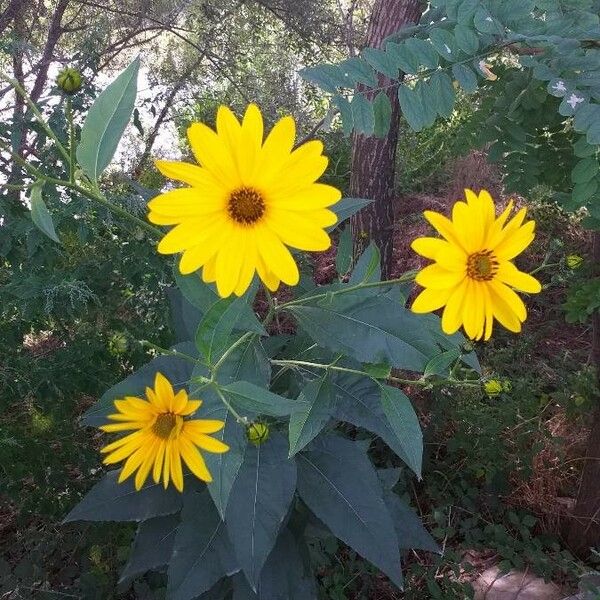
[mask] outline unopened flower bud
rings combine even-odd
[[[574,254],[570,255],[568,255],[565,260],[566,264],[569,269],[576,269],[582,266],[584,260],[581,256]]]
[[[498,396],[503,390],[503,386],[502,382],[496,379],[491,379],[484,382],[483,388],[486,394],[490,398]]]
[[[65,93],[70,95],[76,93],[81,88],[82,82],[82,78],[79,72],[75,68],[67,67],[60,71],[56,79],[56,83],[60,90]]]
[[[252,423],[247,429],[247,436],[248,440],[256,446],[259,446],[267,440],[269,436],[269,428],[267,424],[261,423]]]

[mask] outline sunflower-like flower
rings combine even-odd
[[[178,265],[182,274],[189,274],[201,268],[204,282],[215,282],[220,296],[241,295],[247,290],[256,271],[269,290],[275,291],[281,282],[291,285],[298,284],[299,274],[295,261],[287,247],[310,251],[321,251],[330,247],[331,240],[324,228],[336,223],[337,215],[327,208],[340,200],[341,194],[335,187],[316,182],[326,169],[329,160],[322,155],[323,145],[320,141],[309,141],[294,149],[295,123],[289,115],[280,119],[263,141],[263,122],[261,112],[255,104],[249,104],[241,124],[228,107],[220,106],[216,119],[216,132],[201,123],[193,123],[188,130],[188,139],[199,166],[182,162],[156,161],[157,168],[167,177],[186,183],[189,187],[168,191],[149,201],[149,221],[159,225],[176,225],[159,243],[158,252],[165,254],[184,252]]]
[[[497,217],[494,203],[489,193],[483,189],[478,195],[470,190],[465,190],[466,202],[460,201],[454,203],[451,220],[434,211],[425,211],[424,216],[445,239],[426,237],[415,239],[412,244],[413,251],[435,262],[418,272],[415,281],[425,288],[417,297],[412,306],[413,311],[419,313],[431,312],[445,306],[442,317],[442,330],[449,335],[454,333],[463,325],[468,338],[489,340],[495,318],[511,332],[519,332],[527,314],[525,305],[513,289],[530,293],[541,292],[541,285],[534,277],[519,270],[511,261],[534,240],[535,221],[524,222],[526,209],[522,208],[510,221],[506,222],[513,209],[513,202]]]
[[[108,453],[103,462],[107,465],[125,461],[118,480],[119,484],[136,472],[135,486],[138,491],[144,484],[151,471],[155,484],[162,479],[165,489],[171,480],[179,491],[183,491],[182,459],[193,474],[204,481],[210,482],[212,478],[198,449],[214,453],[225,453],[229,448],[226,444],[208,435],[223,429],[223,420],[184,419],[197,411],[203,401],[189,399],[185,389],[175,393],[171,384],[161,373],[156,373],[154,389],[146,387],[146,399],[130,396],[114,401],[118,413],[108,415],[108,419],[117,422],[99,427],[106,432],[135,431],[101,449],[101,453]]]

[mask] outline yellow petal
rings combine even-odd
[[[268,182],[272,180],[275,175],[279,174],[283,165],[288,159],[294,145],[295,133],[295,127],[294,118],[287,116],[279,120],[274,126],[267,137],[260,152],[257,164],[258,183]]]
[[[463,282],[454,289],[447,302],[442,315],[442,329],[445,333],[450,335],[458,331],[462,323],[462,306],[463,300],[466,290],[466,282]]]
[[[485,324],[485,328],[483,336],[486,341],[490,339],[492,334],[494,317],[493,306],[490,294],[488,285],[484,283],[481,287],[483,292],[484,300]]]
[[[230,446],[218,440],[207,435],[201,433],[197,433],[192,440],[195,445],[209,452],[214,453],[224,453],[228,451]]]
[[[178,440],[174,440],[170,446],[170,468],[171,478],[176,488],[179,492],[183,492],[183,476],[180,453],[179,452],[179,444]]]
[[[153,212],[165,216],[177,216],[183,219],[194,218],[200,219],[212,213],[225,210],[228,196],[226,192],[217,188],[213,190],[200,189],[196,188],[180,188],[166,192],[155,197],[148,202],[148,208]]]
[[[425,289],[416,297],[411,307],[411,310],[416,313],[426,313],[435,311],[445,305],[453,290],[451,287],[443,290],[433,289]]]
[[[415,238],[411,244],[413,251],[422,256],[431,260],[435,260],[437,254],[444,251],[451,246],[448,242],[439,238],[426,237]]]
[[[191,472],[200,479],[206,482],[212,482],[212,477],[207,467],[205,462],[200,453],[193,445],[193,444],[183,437],[180,437],[180,447],[181,455]]]
[[[111,452],[132,441],[138,439],[146,434],[146,432],[142,430],[132,433],[127,435],[101,448],[100,453],[107,453]]]
[[[483,294],[480,290],[480,286],[479,282],[471,280],[467,280],[465,293],[463,301],[462,317],[464,328],[468,338],[473,339],[480,337],[484,327],[485,321],[484,312],[485,308]]]
[[[482,245],[484,240],[484,225],[479,218],[479,212],[478,207],[474,209],[465,203],[459,201],[454,204],[452,212],[452,219],[456,236],[460,239],[462,247],[470,254],[482,249]]]
[[[148,446],[146,455],[136,474],[135,481],[135,487],[138,492],[141,489],[145,482],[149,474],[155,460],[158,448],[162,440],[156,439]]]
[[[207,261],[203,268],[202,275],[202,280],[206,283],[210,283],[216,281],[216,255],[211,258],[211,259]]]
[[[161,373],[157,372],[155,376],[154,387],[157,404],[163,411],[169,411],[174,395],[174,391],[172,386],[168,379]]]
[[[243,295],[246,292],[252,281],[256,270],[257,254],[257,250],[254,231],[249,231],[244,253],[243,261],[238,280],[234,292],[238,297]]]
[[[172,161],[156,160],[155,165],[164,176],[183,182],[189,185],[204,188],[211,188],[219,185],[218,182],[207,170],[195,165],[186,162]]]
[[[184,409],[188,403],[188,397],[187,393],[185,389],[180,389],[175,395],[171,403],[171,407],[170,412],[171,412],[177,415],[181,415]]]
[[[498,294],[493,285],[488,285],[488,290],[490,294],[491,302],[495,318],[508,330],[517,333],[521,331],[521,321],[515,313],[511,306]]]
[[[220,420],[198,419],[194,419],[185,422],[183,428],[184,432],[193,440],[195,435],[200,434],[211,434],[220,431],[224,426],[224,422]]]
[[[453,288],[465,279],[465,274],[459,271],[449,271],[440,267],[437,263],[426,267],[419,272],[415,278],[415,282],[424,287],[440,290],[449,288]]]
[[[424,216],[435,229],[449,242],[463,249],[463,251],[467,252],[456,233],[453,223],[446,217],[434,211],[424,211]]]
[[[188,399],[187,404],[184,409],[181,410],[178,414],[182,416],[188,416],[194,413],[202,404],[202,400],[196,400]]]
[[[170,440],[165,443],[164,457],[163,468],[163,487],[166,489],[169,483],[171,474],[171,449],[174,443]]]
[[[337,222],[337,216],[331,211],[302,212],[302,213],[278,210],[270,210],[266,222],[268,226],[286,245],[306,251],[322,251],[328,249],[331,245],[330,235],[322,229],[326,223],[331,225]]]
[[[224,298],[230,296],[235,288],[238,281],[244,258],[244,253],[247,236],[246,232],[241,228],[229,227],[230,231],[235,233],[230,238],[229,243],[220,247],[216,259],[216,282],[219,295]]]
[[[537,279],[530,275],[521,271],[512,263],[504,261],[500,263],[496,276],[498,280],[518,290],[529,293],[537,293],[541,292],[542,287],[540,282]]]
[[[218,244],[214,242],[210,244],[202,244],[186,249],[183,253],[179,263],[179,270],[181,274],[186,275],[190,274],[196,271],[215,256],[218,249]]]
[[[277,290],[280,284],[280,279],[271,271],[267,269],[263,261],[259,252],[258,251],[256,258],[256,268],[259,276],[269,290],[273,292]]]
[[[118,483],[121,483],[129,477],[135,470],[139,468],[147,454],[147,450],[146,446],[142,446],[137,450],[128,458],[123,467],[120,474],[118,479]]]
[[[161,476],[163,466],[163,462],[165,454],[166,445],[167,445],[165,441],[161,440],[157,450],[154,462],[153,469],[153,479],[155,483],[159,483]]]
[[[265,265],[275,276],[288,285],[296,285],[299,280],[299,272],[296,264],[288,249],[282,243],[267,227],[262,227],[260,234],[256,238],[259,253]]]
[[[488,283],[490,289],[497,298],[501,298],[504,302],[517,317],[520,321],[524,321],[527,317],[527,310],[521,298],[510,288],[506,286],[506,285],[495,280],[493,280]]]
[[[267,199],[268,205],[287,210],[302,211],[309,211],[330,206],[338,202],[341,198],[341,192],[336,188],[327,184],[317,183],[313,183],[290,194],[272,194],[271,189]]]
[[[534,231],[535,225],[535,221],[530,221],[511,234],[506,236],[503,241],[498,244],[494,249],[494,254],[501,260],[510,260],[514,258],[530,245],[535,236]]]
[[[103,464],[114,464],[123,460],[132,454],[143,445],[147,444],[151,439],[147,432],[143,431],[140,431],[124,437],[120,442],[124,442],[116,450],[112,444],[102,449],[101,452],[107,452],[107,448],[114,449],[114,450],[103,459]],[[136,438],[136,434],[141,434]]]
[[[224,213],[213,213],[201,219],[190,219],[175,227],[163,237],[158,246],[158,252],[164,254],[173,254],[196,246],[200,244],[210,242],[215,236],[219,236],[226,222]]]
[[[99,427],[102,431],[109,432],[116,432],[121,431],[141,429],[147,426],[145,422],[137,422],[130,422],[110,424],[104,425]]]

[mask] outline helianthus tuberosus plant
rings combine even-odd
[[[383,572],[396,586],[402,587],[401,555],[409,549],[439,550],[416,516],[393,491],[399,472],[376,468],[368,454],[369,440],[379,436],[406,469],[421,476],[422,436],[418,418],[401,386],[480,386],[478,361],[465,337],[457,331],[462,324],[469,339],[490,338],[493,319],[518,332],[525,317],[523,304],[508,286],[527,292],[540,291],[536,280],[518,271],[510,261],[528,245],[534,233],[531,222],[523,224],[524,212],[507,221],[512,205],[498,215],[488,193],[471,193],[453,208],[453,221],[432,213],[425,215],[444,237],[415,240],[414,249],[435,262],[416,276],[425,289],[409,309],[406,296],[413,272],[391,281],[380,281],[378,248],[371,244],[349,271],[330,284],[317,286],[304,252],[329,249],[332,231],[369,201],[341,197],[339,190],[318,181],[328,165],[322,143],[313,140],[297,146],[294,119],[285,116],[268,131],[258,106],[249,105],[240,121],[227,106],[218,109],[215,129],[194,122],[186,132],[196,163],[157,161],[158,170],[178,184],[148,200],[148,223],[111,204],[100,191],[99,177],[109,163],[133,109],[139,63],[135,61],[96,99],[84,123],[76,153],[55,140],[69,178],[60,179],[31,166],[33,219],[51,238],[61,241],[42,199],[43,185],[60,185],[118,212],[164,254],[177,254],[170,294],[173,322],[173,346],[165,349],[144,341],[153,356],[147,364],[107,391],[83,416],[83,425],[99,427],[107,436],[102,451],[108,471],[66,518],[70,521],[134,521],[140,525],[123,578],[127,581],[152,569],[165,572],[169,599],[221,598],[233,592],[235,598],[317,598],[316,585],[307,550],[318,536],[335,536]],[[294,333],[282,334],[277,325],[284,314]],[[340,423],[350,423],[360,435],[346,436]],[[443,316],[422,314],[445,306]],[[396,369],[413,374],[407,379],[398,378]],[[123,111],[105,110],[118,101]],[[284,283],[288,288],[284,297],[277,294]]]

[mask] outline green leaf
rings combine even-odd
[[[395,43],[389,42],[386,46],[386,52],[390,53],[399,67],[400,71],[406,74],[416,74],[419,69],[419,62],[417,58],[404,43]]]
[[[354,83],[361,83],[374,88],[377,84],[377,78],[375,73],[369,64],[359,57],[351,57],[339,63],[339,67],[351,78]]]
[[[391,122],[392,110],[390,99],[385,91],[380,91],[375,98],[373,102],[374,124],[373,132],[376,137],[383,138],[387,136]]]
[[[283,416],[287,416],[306,409],[306,405],[301,400],[291,400],[273,393],[268,390],[245,381],[237,381],[222,387],[221,390],[234,407],[241,412],[251,416],[264,415],[279,417]]]
[[[348,285],[352,286],[366,283],[377,282],[381,280],[380,253],[375,243],[371,242],[361,255],[355,267],[349,280]]]
[[[474,25],[477,30],[482,33],[495,35],[499,35],[503,33],[503,27],[498,22],[490,13],[485,6],[481,5],[475,12],[474,17]]]
[[[587,134],[588,130],[592,128],[595,124],[600,122],[600,104],[587,104],[580,107],[575,113],[573,124],[576,131]],[[591,144],[590,139],[586,140]]]
[[[296,486],[296,463],[288,458],[288,441],[276,431],[265,443],[257,446],[249,445],[242,465],[232,488],[227,507],[225,519],[227,530],[239,563],[254,591],[256,591],[261,570],[276,541],[278,532],[287,513],[293,498]]]
[[[335,375],[332,379],[333,392],[336,398],[335,415],[338,419],[369,431],[379,436],[401,460],[408,464],[411,459],[405,452],[404,444],[400,441],[391,426],[383,410],[381,399],[381,390],[377,383],[366,377],[350,374],[341,373]]]
[[[167,565],[170,559],[179,521],[179,515],[167,515],[146,520],[140,523],[127,563],[121,574],[119,583],[131,580],[152,570],[157,570]]]
[[[375,121],[373,106],[370,101],[366,99],[364,95],[357,91],[352,99],[351,106],[355,131],[368,136],[372,135],[374,127]]]
[[[337,226],[373,202],[373,199],[349,198],[343,198],[338,202],[329,208],[334,211],[338,217],[338,221],[336,225]]]
[[[156,484],[152,482],[148,483],[136,492],[132,477],[121,483],[117,483],[119,470],[114,470],[108,472],[67,515],[63,522],[82,521],[143,521],[155,517],[173,514],[179,511],[181,507],[181,494],[172,486],[164,489],[162,483]]]
[[[366,363],[363,367],[364,372],[376,379],[386,379],[390,377],[392,369],[389,365],[385,363],[375,364],[370,364]]]
[[[580,184],[587,183],[597,175],[600,169],[598,161],[595,157],[590,157],[579,161],[571,172],[571,178],[574,184]]]
[[[592,198],[596,193],[598,189],[598,183],[597,179],[593,179],[590,181],[585,183],[577,184],[574,187],[572,193],[573,200],[580,206],[584,206],[590,198]]]
[[[299,399],[306,404],[306,408],[301,412],[294,413],[290,418],[289,425],[289,455],[292,456],[301,450],[317,436],[330,419],[334,411],[334,402],[329,377],[326,375],[308,383],[301,392]]]
[[[437,113],[444,118],[448,118],[452,115],[455,99],[455,91],[450,77],[443,71],[437,71],[430,79],[430,91],[435,102]]]
[[[472,56],[476,54],[479,48],[479,39],[475,32],[470,28],[464,25],[458,24],[454,30],[454,34],[458,47],[466,53],[467,55]]]
[[[428,69],[435,69],[439,64],[439,55],[429,41],[424,40],[417,38],[408,38],[404,43],[405,45],[416,58],[419,63]]]
[[[460,350],[456,348],[443,352],[436,356],[429,361],[426,366],[423,373],[425,377],[435,375],[444,376],[448,376],[449,367],[454,364],[460,355]]]
[[[376,473],[364,452],[354,442],[332,435],[316,439],[308,450],[298,455],[298,492],[311,511],[340,539],[381,570],[398,586],[403,586],[397,538],[392,520],[382,498],[380,485]]]
[[[421,98],[419,92],[413,88],[408,87],[406,84],[400,84],[398,88],[398,96],[402,113],[411,128],[412,129],[417,132],[421,131],[424,127],[423,107],[421,102]]]
[[[430,40],[437,52],[445,59],[449,61],[453,61],[457,58],[458,48],[456,40],[453,34],[444,29],[438,28],[433,28],[430,33]]]
[[[356,359],[362,363],[386,363],[396,367],[421,372],[432,357],[439,354],[436,335],[423,326],[426,321],[420,315],[416,315],[395,300],[382,294],[374,296],[366,290],[334,295],[301,304],[290,306],[288,310],[293,314],[301,328],[318,344],[335,352],[341,352]]]
[[[315,84],[326,92],[335,93],[338,88],[353,88],[354,84],[351,78],[347,76],[344,70],[340,65],[328,64],[321,64],[316,66],[303,68],[299,73],[304,80]]]
[[[139,56],[98,96],[89,110],[81,132],[81,139],[77,149],[77,159],[82,169],[92,181],[96,181],[101,174],[110,163],[114,155],[120,140],[131,117],[137,92],[137,80],[140,64]]]
[[[452,69],[453,75],[465,92],[470,93],[477,91],[478,87],[478,82],[477,77],[473,70],[463,64],[457,64],[459,63],[453,65]]]
[[[402,501],[399,496],[389,489],[383,491],[383,498],[392,518],[395,527],[400,549],[409,549],[424,550],[442,555],[442,553],[438,545],[424,527],[421,521],[411,508]]]
[[[417,82],[415,90],[419,95],[422,111],[423,128],[429,128],[435,121],[438,115],[437,108],[438,103],[436,97],[432,91],[431,81],[421,81],[423,80]]]
[[[346,226],[340,234],[336,251],[336,270],[339,275],[344,275],[349,269],[351,265],[353,252],[353,243],[351,227]]]
[[[114,400],[123,398],[127,396],[144,396],[146,386],[153,387],[156,373],[160,372],[171,381],[176,391],[185,387],[192,373],[193,363],[175,356],[162,355],[155,358],[122,381],[112,387],[104,393],[98,402],[85,412],[81,419],[82,425],[99,426],[107,423],[107,415],[115,411]],[[173,349],[192,356],[197,355],[193,343],[185,342],[174,346]]]
[[[247,300],[243,296],[235,298],[223,298],[216,302],[205,314],[200,322],[196,335],[196,346],[201,355],[207,360],[208,364],[220,357],[228,346],[229,338],[234,328],[242,326],[246,331],[254,331],[263,335],[268,335],[255,316],[248,322],[239,323],[248,312]]]
[[[37,183],[32,187],[30,196],[31,208],[31,217],[33,222],[37,227],[41,231],[48,237],[59,244],[60,241],[56,233],[51,215],[42,197],[42,193],[43,183]]]
[[[362,56],[376,71],[385,75],[391,79],[397,79],[399,75],[399,67],[392,55],[380,49],[372,48],[364,48],[361,53]]]
[[[596,155],[598,151],[598,148],[592,145],[588,144],[585,137],[580,137],[577,141],[573,146],[573,151],[575,156],[580,158],[584,158]]]
[[[457,15],[457,21],[462,24],[468,25],[473,18],[476,11],[481,4],[481,0],[462,0],[458,8]]]
[[[397,388],[386,385],[381,385],[381,400],[383,409],[391,428],[394,433],[403,452],[403,459],[406,463],[420,479],[421,473],[423,445],[422,434],[420,424],[409,399],[402,391]]]
[[[350,136],[354,128],[354,120],[351,106],[349,101],[343,96],[336,94],[332,100],[339,110],[342,123],[343,134],[346,136]]]
[[[169,563],[168,574],[168,597],[172,600],[191,600],[210,589],[221,578],[238,570],[224,524],[219,515],[207,490],[196,485],[196,489],[186,490],[180,524],[174,541],[172,558]]]

